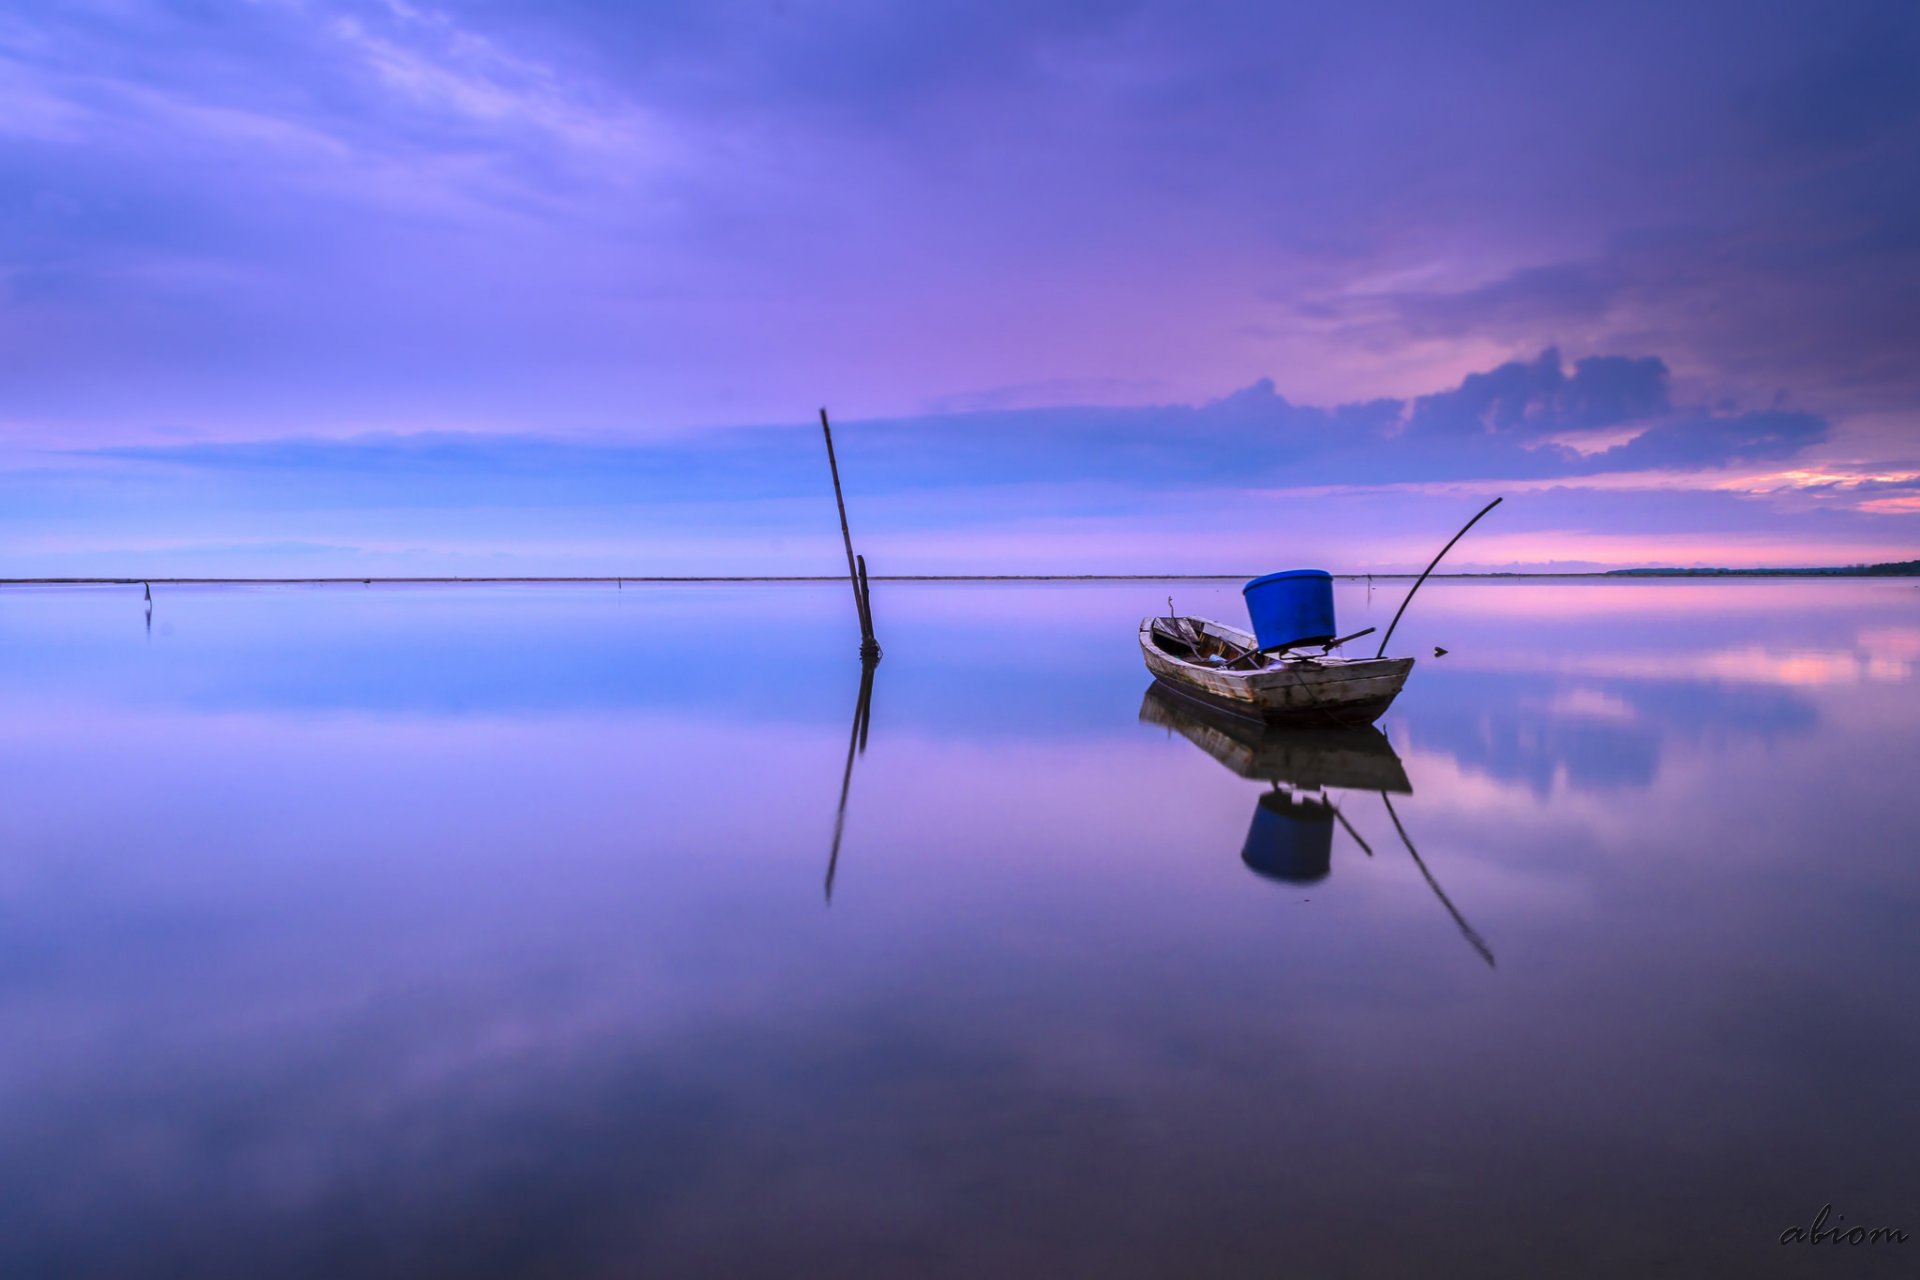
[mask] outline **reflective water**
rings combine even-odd
[[[1422,661],[1377,735],[1314,743],[1240,737],[1148,698],[1133,626],[1146,611],[1240,617],[1233,584],[875,584],[882,642],[862,736],[851,602],[845,586],[157,589],[149,631],[139,589],[5,590],[0,613],[0,1276],[757,1275],[1904,1275],[1916,1244],[1781,1246],[1781,1232],[1814,1219],[1918,1231],[1915,841],[1920,592],[1907,582],[1433,583],[1395,641]],[[1404,584],[1341,584],[1342,624],[1384,623]]]

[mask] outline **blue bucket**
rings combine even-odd
[[[1259,647],[1264,650],[1280,649],[1289,645],[1323,644],[1336,638],[1331,574],[1322,570],[1297,570],[1267,574],[1246,584],[1242,590]]]

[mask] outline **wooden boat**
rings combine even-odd
[[[1140,622],[1139,639],[1146,665],[1161,685],[1178,695],[1223,712],[1263,724],[1357,727],[1371,724],[1388,708],[1403,686],[1415,663],[1412,658],[1347,659],[1331,654],[1258,654],[1253,635],[1212,620],[1177,617],[1148,617]]]

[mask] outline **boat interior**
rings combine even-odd
[[[1287,650],[1261,653],[1252,635],[1207,619],[1169,616],[1154,618],[1151,633],[1154,645],[1170,657],[1195,665],[1239,671],[1256,671],[1299,662],[1317,662],[1326,657]]]
[[[1251,637],[1228,638],[1218,626],[1201,619],[1178,617],[1154,618],[1152,636],[1157,647],[1171,656],[1187,661],[1205,663],[1209,665],[1246,659],[1252,654]]]
[[[1309,644],[1296,648],[1260,652],[1253,635],[1211,620],[1191,617],[1166,616],[1153,618],[1150,633],[1154,646],[1170,657],[1189,664],[1234,671],[1250,672],[1299,665],[1341,665],[1371,660],[1344,658],[1333,652],[1346,642],[1371,633],[1373,627],[1323,645]],[[1319,649],[1310,654],[1303,649]]]

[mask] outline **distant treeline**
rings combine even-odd
[[[1635,568],[1608,571],[1607,576],[1712,577],[1729,576],[1837,576],[1841,577],[1920,576],[1920,559],[1869,565],[1799,568]]]

